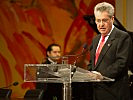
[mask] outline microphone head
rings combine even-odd
[[[17,86],[19,83],[20,82],[15,82],[14,81],[13,86]]]
[[[86,54],[84,53],[88,52],[88,44],[86,43],[84,43],[82,51],[82,54]]]
[[[88,45],[86,42],[83,46],[83,49],[87,49]]]

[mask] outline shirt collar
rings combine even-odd
[[[114,25],[112,25],[112,28],[107,36],[109,36],[114,28]]]
[[[56,64],[58,63],[54,61],[50,58],[47,59],[52,63],[50,64]]]

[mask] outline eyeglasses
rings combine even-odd
[[[98,23],[98,24],[102,22],[102,23],[106,23],[111,19],[108,18],[104,18],[106,19],[96,19],[96,23]]]

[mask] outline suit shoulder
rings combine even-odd
[[[43,59],[41,63],[42,64],[47,64],[49,61],[47,59]]]
[[[121,30],[115,27],[114,31],[116,32],[116,38],[118,36],[119,37],[123,36],[127,37],[131,36],[128,34],[128,32]]]

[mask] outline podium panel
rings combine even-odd
[[[103,79],[102,80],[98,80],[94,78],[91,76],[89,76],[89,73],[94,73],[92,72],[78,67],[77,66],[76,71],[73,76],[71,80],[73,81],[71,82],[104,82],[109,81],[113,81],[115,80],[104,76],[103,75]]]
[[[41,82],[56,83],[62,83],[66,82],[71,83],[71,75],[72,75],[71,73],[72,65],[68,64],[25,64],[24,67],[24,82]]]

